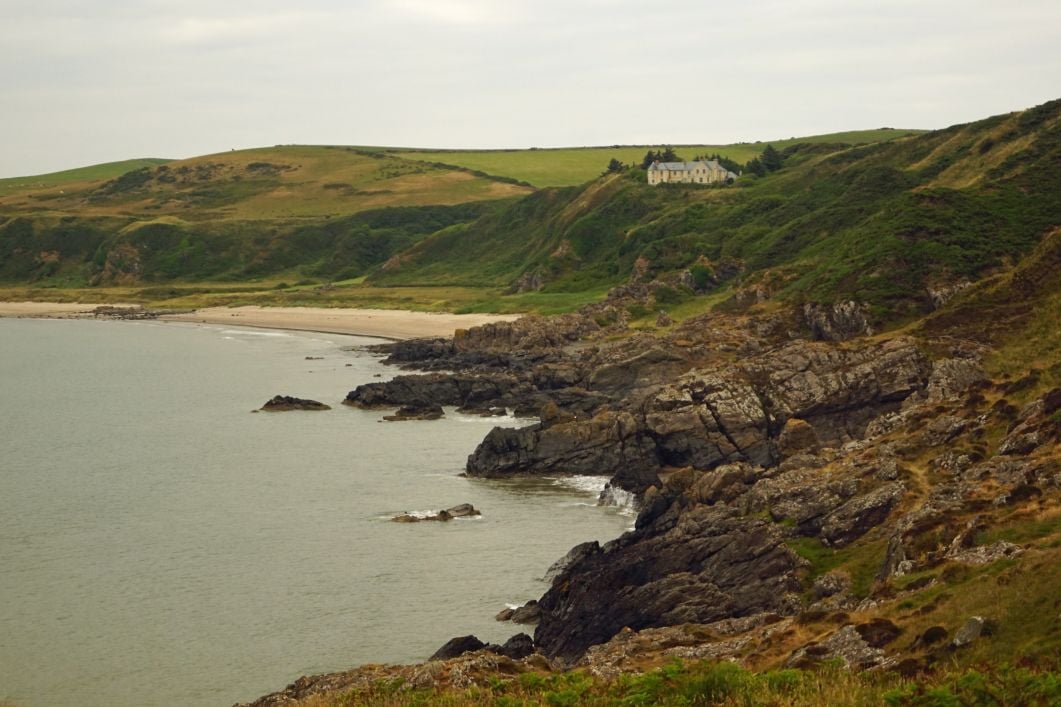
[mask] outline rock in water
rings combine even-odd
[[[329,406],[318,401],[282,395],[276,395],[262,406],[261,411],[279,411],[302,410],[331,410]]]
[[[535,623],[539,620],[541,611],[537,600],[531,600],[514,611],[511,617],[511,621],[522,624]]]
[[[444,412],[441,406],[430,404],[426,405],[403,405],[392,415],[383,416],[383,420],[390,421],[427,420],[441,419],[444,415]]]
[[[401,514],[392,518],[392,522],[409,523],[413,523],[423,521],[448,521],[454,518],[479,516],[482,513],[476,509],[471,504],[463,503],[448,509],[441,510],[436,513],[420,516],[408,513]]]
[[[468,517],[481,515],[481,512],[474,508],[473,504],[463,503],[447,509],[445,511],[451,518],[462,517]]]

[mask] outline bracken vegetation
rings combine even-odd
[[[945,707],[961,705],[1054,705],[1061,699],[1061,679],[1057,672],[1039,667],[998,666],[946,671],[907,679],[894,673],[852,673],[835,666],[812,670],[786,669],[752,672],[732,663],[693,662],[672,661],[660,668],[639,674],[623,674],[610,682],[579,671],[558,674],[524,673],[517,676],[491,678],[485,685],[459,689],[417,689],[399,680],[386,680],[338,696],[306,701],[306,705],[474,705],[521,706],[632,705],[871,705]]]

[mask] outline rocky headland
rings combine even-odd
[[[301,680],[255,704],[286,704],[394,679],[417,690],[488,684],[491,677],[579,668],[604,680],[673,659],[731,659],[753,669],[841,664],[854,670],[893,669],[916,675],[961,655],[994,656],[991,646],[1018,646],[1033,661],[1059,642],[1055,583],[1061,556],[1061,465],[1058,452],[1061,390],[1055,387],[1057,360],[1005,373],[995,363],[1000,340],[942,316],[900,333],[874,334],[861,305],[758,306],[756,296],[736,296],[727,308],[637,331],[629,328],[629,290],[570,316],[525,318],[458,331],[454,337],[403,341],[378,347],[390,363],[418,373],[358,386],[343,402],[363,408],[423,410],[443,406],[483,412],[505,409],[537,420],[525,428],[494,428],[467,458],[468,476],[590,474],[609,478],[603,500],[619,489],[636,498],[636,528],[611,542],[579,544],[549,572],[549,588],[533,605],[537,628],[497,647],[467,636],[452,640],[424,665],[363,668]],[[1054,626],[1030,641],[1021,635],[1047,615]]]

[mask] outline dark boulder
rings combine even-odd
[[[429,657],[428,661],[445,660],[455,658],[466,653],[482,649],[487,645],[473,635],[465,635],[467,636],[456,637],[450,640]]]
[[[534,642],[543,654],[568,661],[576,660],[589,646],[607,641],[625,627],[636,630],[687,623],[703,623],[766,611],[790,615],[798,609],[801,584],[796,572],[800,561],[784,544],[778,525],[742,516],[722,506],[687,505],[679,498],[658,501],[665,508],[646,524],[639,516],[638,529],[584,556],[562,572],[539,602],[542,611]]]
[[[425,515],[415,515],[407,513],[396,516],[392,518],[392,522],[411,523],[425,521],[448,521],[455,518],[480,516],[481,512],[468,503],[464,503],[447,509],[441,510],[436,513]]]
[[[525,633],[520,633],[511,637],[502,645],[493,650],[498,654],[503,655],[514,660],[519,660],[534,653],[535,649],[532,637]]]
[[[304,410],[331,410],[330,406],[317,401],[282,395],[276,395],[262,406],[261,410],[270,412],[279,411]]]
[[[526,624],[538,622],[541,611],[537,600],[531,600],[522,606],[514,610],[510,620],[515,623]]]
[[[446,509],[446,511],[451,518],[478,516],[482,514],[479,510],[475,509],[473,505],[469,503],[463,503]]]
[[[371,408],[398,405],[449,405],[461,407],[503,406],[534,390],[522,383],[514,376],[506,374],[486,374],[482,375],[429,373],[422,375],[409,375],[399,376],[389,381],[369,383],[360,385],[346,396],[344,403],[356,407]]]
[[[589,419],[571,419],[547,425],[539,424],[518,429],[494,428],[468,459],[466,470],[470,476],[499,477],[516,475],[549,473],[612,476],[617,484],[630,491],[640,492],[658,480],[656,476],[659,464],[654,441],[640,430],[635,417],[631,413],[605,411]]]
[[[394,414],[384,416],[382,420],[389,421],[431,420],[435,420],[444,417],[444,412],[441,406],[429,404],[423,405],[402,405]]]
[[[398,363],[423,362],[450,356],[455,352],[451,339],[447,338],[435,337],[437,338],[420,338],[399,341],[384,345],[389,355],[385,360],[386,363]]]

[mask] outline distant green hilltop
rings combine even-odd
[[[691,312],[730,288],[768,281],[776,296],[793,301],[853,299],[869,304],[879,322],[898,321],[925,308],[927,289],[977,278],[1032,248],[1056,219],[1059,104],[1055,101],[1032,109],[937,131],[884,129],[730,145],[625,146],[518,150],[428,150],[381,147],[289,145],[227,152],[183,160],[116,163],[0,183],[0,297],[147,302],[168,308],[216,304],[357,305],[466,311],[567,311],[604,296],[608,289],[636,278],[693,277],[698,286],[674,290],[674,307]],[[714,162],[742,178],[722,188],[710,183],[649,185],[647,159],[661,156]]]
[[[354,150],[361,153],[390,155],[409,160],[439,163],[523,182],[538,187],[579,185],[597,176],[611,158],[630,165],[640,162],[646,150],[661,149],[665,146],[647,145],[614,146],[605,147],[456,150],[359,146],[331,148]],[[0,179],[0,194],[15,189],[54,186],[75,182],[114,178],[126,172],[176,161],[168,159],[146,158],[113,162],[40,175]],[[779,149],[798,143],[866,144],[926,132],[922,130],[882,128],[874,130],[852,131],[770,141],[771,145]],[[689,154],[720,154],[738,163],[744,164],[760,154],[766,142],[747,143],[725,145],[678,145],[673,147]],[[273,150],[296,149],[304,146],[290,145],[236,152],[262,154]]]

